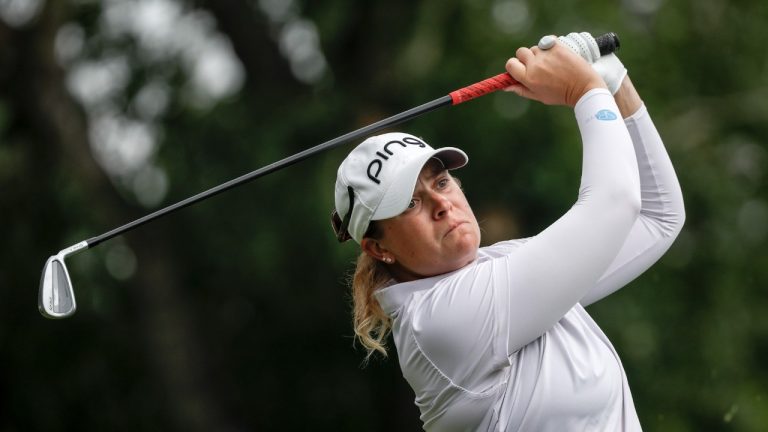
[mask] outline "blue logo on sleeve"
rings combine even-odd
[[[598,111],[595,116],[598,120],[607,121],[615,120],[617,119],[617,115],[612,111],[607,109],[603,109],[603,110]]]

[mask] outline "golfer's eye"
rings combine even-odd
[[[437,184],[439,189],[443,189],[447,187],[449,183],[449,178],[446,177],[439,180]]]
[[[412,209],[417,207],[418,203],[419,202],[415,199],[411,199],[411,200],[408,205],[408,210]]]

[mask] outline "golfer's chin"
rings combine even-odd
[[[431,258],[424,262],[404,264],[398,262],[396,267],[390,270],[395,280],[399,282],[404,282],[436,276],[453,272],[461,269],[475,261],[477,257],[480,242],[479,233],[468,230],[458,235],[454,236],[450,239],[443,239],[442,247],[434,250],[427,254]]]
[[[461,269],[474,262],[477,256],[478,247],[469,247],[465,250],[461,251],[457,250],[453,250],[449,253],[443,252],[432,255],[439,258],[426,265],[410,268],[400,265],[395,268],[390,270],[395,280],[399,282],[404,282],[432,277],[450,273]]]
[[[455,244],[454,244],[450,254],[446,254],[444,262],[445,264],[441,272],[442,273],[447,273],[458,270],[470,264],[476,260],[479,246],[479,237],[468,234],[466,234]]]
[[[464,224],[456,229],[457,232],[445,239],[449,244],[448,246],[454,259],[453,260],[459,268],[466,266],[476,259],[480,243],[480,236],[479,229],[473,229],[472,224]]]
[[[475,261],[477,257],[478,247],[473,244],[468,251],[464,254],[462,256],[457,262],[455,270],[462,268],[470,264]]]

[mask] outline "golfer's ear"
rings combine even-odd
[[[368,237],[364,237],[361,241],[361,248],[366,254],[374,259],[379,260],[383,260],[388,250],[382,246],[378,240]]]

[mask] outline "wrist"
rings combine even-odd
[[[601,78],[597,77],[596,79],[593,79],[586,83],[582,86],[576,88],[571,96],[567,98],[567,105],[574,109],[578,102],[584,98],[584,96],[596,89],[603,89],[608,90],[607,86]]]
[[[615,100],[622,116],[622,118],[628,118],[636,112],[642,107],[643,102],[631,81],[629,76],[626,76],[614,95]]]

